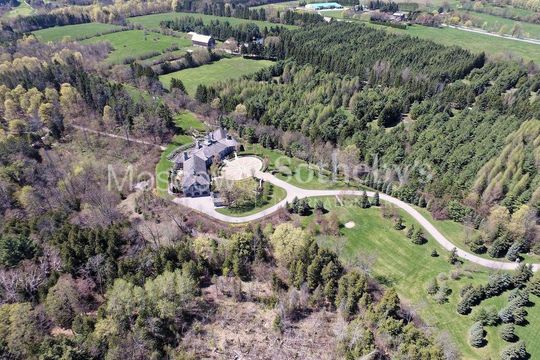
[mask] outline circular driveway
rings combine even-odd
[[[247,156],[243,157],[238,157],[232,160],[228,160],[224,162],[225,164],[221,172],[221,178],[228,180],[240,180],[248,178],[253,176],[262,169],[262,162],[259,158],[251,156]]]

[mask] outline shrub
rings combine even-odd
[[[431,295],[435,295],[439,289],[439,286],[436,278],[433,278],[429,283],[426,289],[428,294]]]
[[[527,359],[527,352],[524,344],[521,340],[519,343],[508,345],[501,353],[501,359],[504,360],[516,360]]]
[[[517,338],[515,334],[515,326],[512,324],[503,324],[500,331],[500,335],[502,339],[508,342],[514,342]]]
[[[491,307],[487,308],[481,308],[477,309],[473,315],[473,319],[478,322],[482,323],[482,325],[487,326],[496,326],[499,321],[500,320],[497,312],[495,308]]]
[[[475,322],[470,329],[469,334],[469,342],[471,346],[479,348],[485,345],[485,341],[484,337],[485,333],[483,326],[481,322]]]

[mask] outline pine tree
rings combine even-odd
[[[408,229],[406,234],[407,238],[412,239],[415,232],[415,227],[413,223]]]
[[[360,203],[360,207],[365,209],[370,207],[370,203],[366,192],[365,189],[362,194]]]
[[[423,232],[421,228],[418,228],[413,235],[412,240],[413,243],[419,245],[421,245],[425,243],[425,238]]]
[[[376,191],[373,200],[373,206],[378,206],[376,207],[380,206],[380,196],[379,191]]]
[[[518,343],[507,346],[501,353],[501,359],[504,360],[516,360],[527,359],[528,355],[524,344],[522,341],[518,342]]]
[[[400,216],[399,216],[395,219],[394,228],[394,229],[398,230],[402,230],[406,227],[405,226],[403,223],[403,218]]]
[[[439,289],[439,287],[438,282],[436,278],[433,278],[429,283],[427,287],[427,293],[430,295],[435,295]]]
[[[485,332],[481,322],[475,322],[470,329],[469,334],[469,342],[471,346],[479,348],[480,347],[484,346],[485,342],[484,338]]]
[[[448,259],[449,263],[453,265],[457,263],[458,261],[457,249],[454,247],[451,251]]]
[[[170,87],[171,91],[173,89],[177,89],[183,92],[184,93],[186,93],[185,87],[181,79],[173,78],[171,80]]]
[[[508,342],[514,342],[516,339],[515,330],[515,326],[512,324],[503,324],[500,331],[500,335],[502,339]]]

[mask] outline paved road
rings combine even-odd
[[[104,136],[125,140],[129,142],[132,142],[147,145],[158,147],[163,151],[167,147],[160,145],[147,141],[133,138],[129,138],[125,136],[108,133],[92,129],[77,125],[71,125],[75,128],[79,130],[88,132]]]
[[[362,194],[362,191],[352,190],[310,190],[302,189],[280,179],[269,173],[258,171],[256,176],[285,189],[287,193],[287,197],[277,204],[258,213],[241,217],[228,216],[217,212],[210,197],[192,198],[174,198],[174,202],[193,209],[224,222],[233,223],[243,223],[255,221],[272,214],[279,209],[285,206],[286,202],[291,202],[295,197],[300,198],[323,196],[357,196]],[[473,263],[489,268],[499,270],[515,270],[519,265],[518,263],[498,261],[483,258],[456,247],[452,242],[447,239],[419,212],[412,206],[394,197],[384,194],[380,194],[380,199],[401,208],[414,218],[442,247],[449,251],[456,248],[458,256]],[[533,264],[533,271],[540,269],[540,264]],[[367,196],[374,197],[374,192],[367,191]]]

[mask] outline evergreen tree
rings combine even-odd
[[[469,334],[469,342],[471,346],[479,348],[485,345],[485,339],[484,341],[485,331],[481,322],[475,322],[470,329]]]
[[[380,196],[379,191],[376,191],[374,195],[373,202],[373,206],[378,206],[376,207],[380,206]]]
[[[500,331],[500,335],[502,339],[508,342],[514,342],[517,338],[515,332],[515,326],[512,324],[503,324],[501,327]]]
[[[361,197],[360,203],[360,207],[364,209],[369,208],[371,204],[370,204],[366,191],[364,190]]]
[[[173,89],[177,89],[183,92],[184,93],[186,93],[185,87],[181,79],[173,78],[171,80],[170,87],[171,91]]]
[[[521,340],[519,343],[513,344],[508,345],[501,353],[501,359],[504,360],[518,360],[527,359],[528,355],[526,350],[525,345]]]

